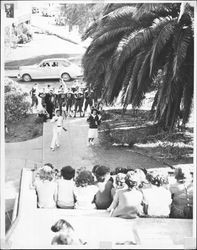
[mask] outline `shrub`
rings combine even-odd
[[[18,84],[11,80],[10,81],[6,79],[5,82],[5,123],[18,120],[26,116],[27,113],[30,107],[30,104],[28,100],[27,101],[28,94],[22,91],[18,85]]]
[[[39,129],[37,128],[35,128],[32,133],[32,138],[37,137],[39,135],[40,135]]]
[[[35,121],[36,124],[42,124],[44,122],[44,118],[42,117],[40,117],[38,116]]]

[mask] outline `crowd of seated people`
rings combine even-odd
[[[103,209],[109,211],[109,216],[130,219],[140,217],[185,218],[193,219],[193,181],[191,173],[180,168],[175,169],[174,176],[175,182],[170,184],[168,175],[159,170],[146,171],[145,169],[116,168],[112,173],[108,167],[100,165],[95,165],[91,171],[83,168],[76,171],[70,166],[65,166],[59,171],[53,167],[49,162],[42,167],[36,171],[33,185],[36,191],[38,200],[37,204],[38,208],[80,209]]]

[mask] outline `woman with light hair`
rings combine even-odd
[[[144,206],[144,212],[146,216],[155,217],[169,217],[170,211],[170,207],[172,202],[171,195],[170,191],[167,188],[168,181],[168,177],[167,174],[165,174],[157,170],[147,173],[146,177],[148,182],[150,183],[150,187],[148,188],[143,188],[141,189],[144,197],[144,202],[143,200]]]
[[[35,188],[37,194],[38,200],[38,205],[37,203],[38,208],[56,208],[57,192],[57,184],[55,180],[55,176],[56,174],[55,170],[52,165],[53,164],[48,163],[39,169],[36,175],[35,181],[34,181],[33,185]]]
[[[171,218],[185,218],[192,219],[193,217],[193,187],[192,176],[189,170],[184,169],[180,168],[176,168],[178,169],[175,169],[175,175],[176,183],[171,185],[170,189],[172,196],[172,203],[170,215]]]
[[[127,188],[126,189],[122,189],[116,192],[112,203],[108,209],[110,213],[110,215],[114,217],[118,217],[128,219],[132,219],[136,218],[140,215],[142,214],[142,207],[143,197],[142,192],[138,189],[139,187],[138,186],[140,182],[138,173],[133,172],[135,171],[130,171],[126,174],[125,178],[125,182],[127,186]]]

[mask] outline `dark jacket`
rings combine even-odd
[[[98,125],[100,125],[101,121],[98,116],[97,114],[94,118],[91,114],[87,119],[87,122],[89,122],[89,128],[98,128]]]

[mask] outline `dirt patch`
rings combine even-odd
[[[193,164],[193,149],[194,145],[193,138],[193,128],[186,127],[184,131],[173,131],[172,133],[161,131],[153,121],[150,116],[150,111],[144,110],[140,110],[136,111],[132,110],[128,110],[123,116],[121,110],[107,110],[104,115],[104,120],[101,127],[102,134],[101,139],[101,143],[105,144],[107,143],[116,146],[121,147],[126,146],[131,148],[136,152],[146,155],[160,161],[160,162],[171,165],[186,164]]]
[[[16,142],[20,142],[32,139],[43,135],[43,125],[42,121],[38,118],[36,114],[29,114],[25,118],[18,120],[20,121],[12,122],[7,124],[8,132],[5,136],[5,142],[8,143]]]

